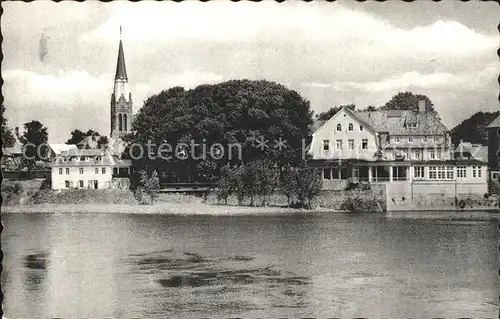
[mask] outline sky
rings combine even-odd
[[[377,2],[338,1],[334,3],[322,2],[238,2],[214,1],[205,3],[192,1],[176,2],[42,2],[4,2],[1,23],[3,39],[2,77],[7,119],[12,127],[37,119],[48,127],[50,143],[65,143],[73,129],[87,130],[91,128],[103,134],[110,134],[110,103],[121,25],[128,76],[136,114],[147,97],[174,86],[193,88],[200,84],[216,83],[232,79],[264,79],[278,82],[298,92],[311,102],[311,108],[317,114],[334,106],[354,103],[359,108],[382,105],[399,92],[407,91],[428,95],[443,119],[444,124],[450,129],[476,112],[500,110],[498,99],[499,60],[496,51],[500,45],[497,28],[500,8],[495,2],[459,2],[452,1],[407,3],[399,1]]]

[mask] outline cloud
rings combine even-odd
[[[85,130],[92,128],[104,134],[109,134],[109,103],[113,85],[113,77],[110,73],[94,76],[83,70],[60,71],[57,75],[41,74],[19,69],[3,71],[5,103],[7,107],[7,115],[10,119],[11,126],[19,126],[28,121],[36,119],[48,126],[52,141],[64,142],[65,137],[69,135],[70,130],[77,128]],[[188,89],[204,83],[216,83],[224,80],[221,75],[196,71],[186,70],[179,73],[157,75],[148,83],[131,84],[135,112],[140,108],[147,97],[174,86],[182,86]]]
[[[327,83],[309,82],[303,83],[303,86],[320,89],[332,89],[342,91],[356,89],[368,92],[392,91],[396,92],[410,88],[431,89],[464,90],[468,91],[473,90],[479,90],[489,85],[495,77],[499,73],[500,69],[497,64],[490,64],[480,72],[476,73],[460,73],[456,74],[448,73],[438,73],[422,74],[417,71],[413,71],[390,77],[378,81],[364,82],[342,81]]]

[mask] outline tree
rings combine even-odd
[[[494,112],[481,112],[476,113],[469,118],[463,121],[451,130],[451,136],[452,142],[455,146],[459,145],[461,141],[477,144],[487,145],[488,143],[487,127],[496,117],[500,116],[500,111]]]
[[[97,147],[100,149],[104,148],[109,144],[109,140],[107,136],[100,136],[97,142]]]
[[[100,136],[100,134],[94,130],[90,129],[86,132],[84,132],[78,129],[76,129],[71,132],[71,138],[65,143],[68,144],[76,145],[83,141],[86,137],[91,136],[95,137]]]
[[[39,121],[33,120],[34,121],[24,123],[24,132],[21,138],[21,142],[24,144],[25,150],[23,159],[24,165],[28,168],[29,172],[35,165],[36,161],[38,161],[46,158],[48,150],[46,143],[48,142],[48,136],[47,127],[44,127]]]
[[[351,104],[347,105],[343,105],[335,107],[331,107],[329,110],[316,115],[316,120],[328,121],[326,120],[328,120],[341,110],[342,108],[346,107],[350,109],[351,110],[355,110],[356,106],[355,104]]]
[[[143,166],[153,166],[162,174],[173,180],[188,181],[188,176],[200,177],[198,164],[205,159],[211,159],[218,166],[214,171],[219,175],[220,168],[227,164],[238,165],[258,159],[268,159],[281,166],[290,163],[299,163],[302,158],[302,143],[309,133],[309,127],[312,123],[312,113],[310,109],[310,103],[294,91],[274,82],[266,81],[233,80],[211,85],[202,85],[190,90],[178,87],[165,90],[147,99],[133,122],[133,133],[130,137],[131,142],[145,146],[149,140],[157,146],[167,141],[173,150],[183,141],[204,144],[208,149],[217,142],[223,145],[223,154],[222,158],[211,158],[212,153],[208,152],[203,159],[201,146],[187,149],[188,159],[180,159],[175,156],[168,160],[161,159],[133,160],[134,167]],[[254,146],[261,137],[268,141],[267,146],[261,149]],[[273,147],[278,139],[286,140],[286,147],[280,149]]]
[[[149,177],[147,170],[140,170],[139,173],[139,179],[140,177],[139,185],[135,191],[136,198],[142,203],[147,203],[144,199],[144,195],[148,196],[150,200],[149,203],[153,204],[155,200],[158,196],[158,191],[160,188],[159,180],[157,172],[154,170]]]
[[[296,168],[288,165],[283,168],[282,177],[280,181],[280,189],[283,194],[287,197],[287,203],[289,207],[292,203],[298,191],[298,187],[297,172]]]
[[[409,110],[418,111],[418,106],[419,100],[425,100],[426,110],[433,113],[436,117],[440,118],[437,111],[435,109],[433,104],[430,99],[426,96],[421,94],[415,94],[411,92],[400,92],[392,97],[385,105],[380,108],[382,110]]]
[[[7,120],[4,115],[5,109],[3,102],[0,106],[1,118],[1,138],[3,143],[3,147],[10,147],[14,146],[15,142],[15,139],[11,129],[8,126]]]
[[[366,111],[376,111],[377,109],[377,107],[370,105],[368,107],[363,110]]]
[[[304,165],[297,169],[297,197],[299,206],[307,209],[311,208],[313,198],[318,195],[322,188],[322,179],[317,169],[308,167]]]

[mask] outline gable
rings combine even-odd
[[[342,132],[347,131],[350,123],[354,124],[354,131],[359,131],[359,127],[363,125],[363,130],[367,130],[374,134],[377,132],[371,127],[372,126],[354,113],[346,108],[343,108],[328,120],[312,134],[315,135],[324,133],[326,131],[332,132],[337,130],[337,124],[340,124],[342,128]]]

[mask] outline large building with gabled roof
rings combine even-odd
[[[342,190],[352,183],[361,182],[390,185],[393,190],[411,189],[411,197],[416,192],[420,194],[427,192],[438,194],[447,193],[440,188],[450,188],[455,195],[472,193],[484,195],[487,191],[487,168],[485,160],[469,159],[455,159],[450,130],[433,113],[426,110],[424,101],[420,101],[418,110],[391,110],[357,111],[345,107],[321,125],[313,125],[316,129],[312,135],[312,140],[308,151],[310,158],[307,165],[322,169],[324,190]]]

